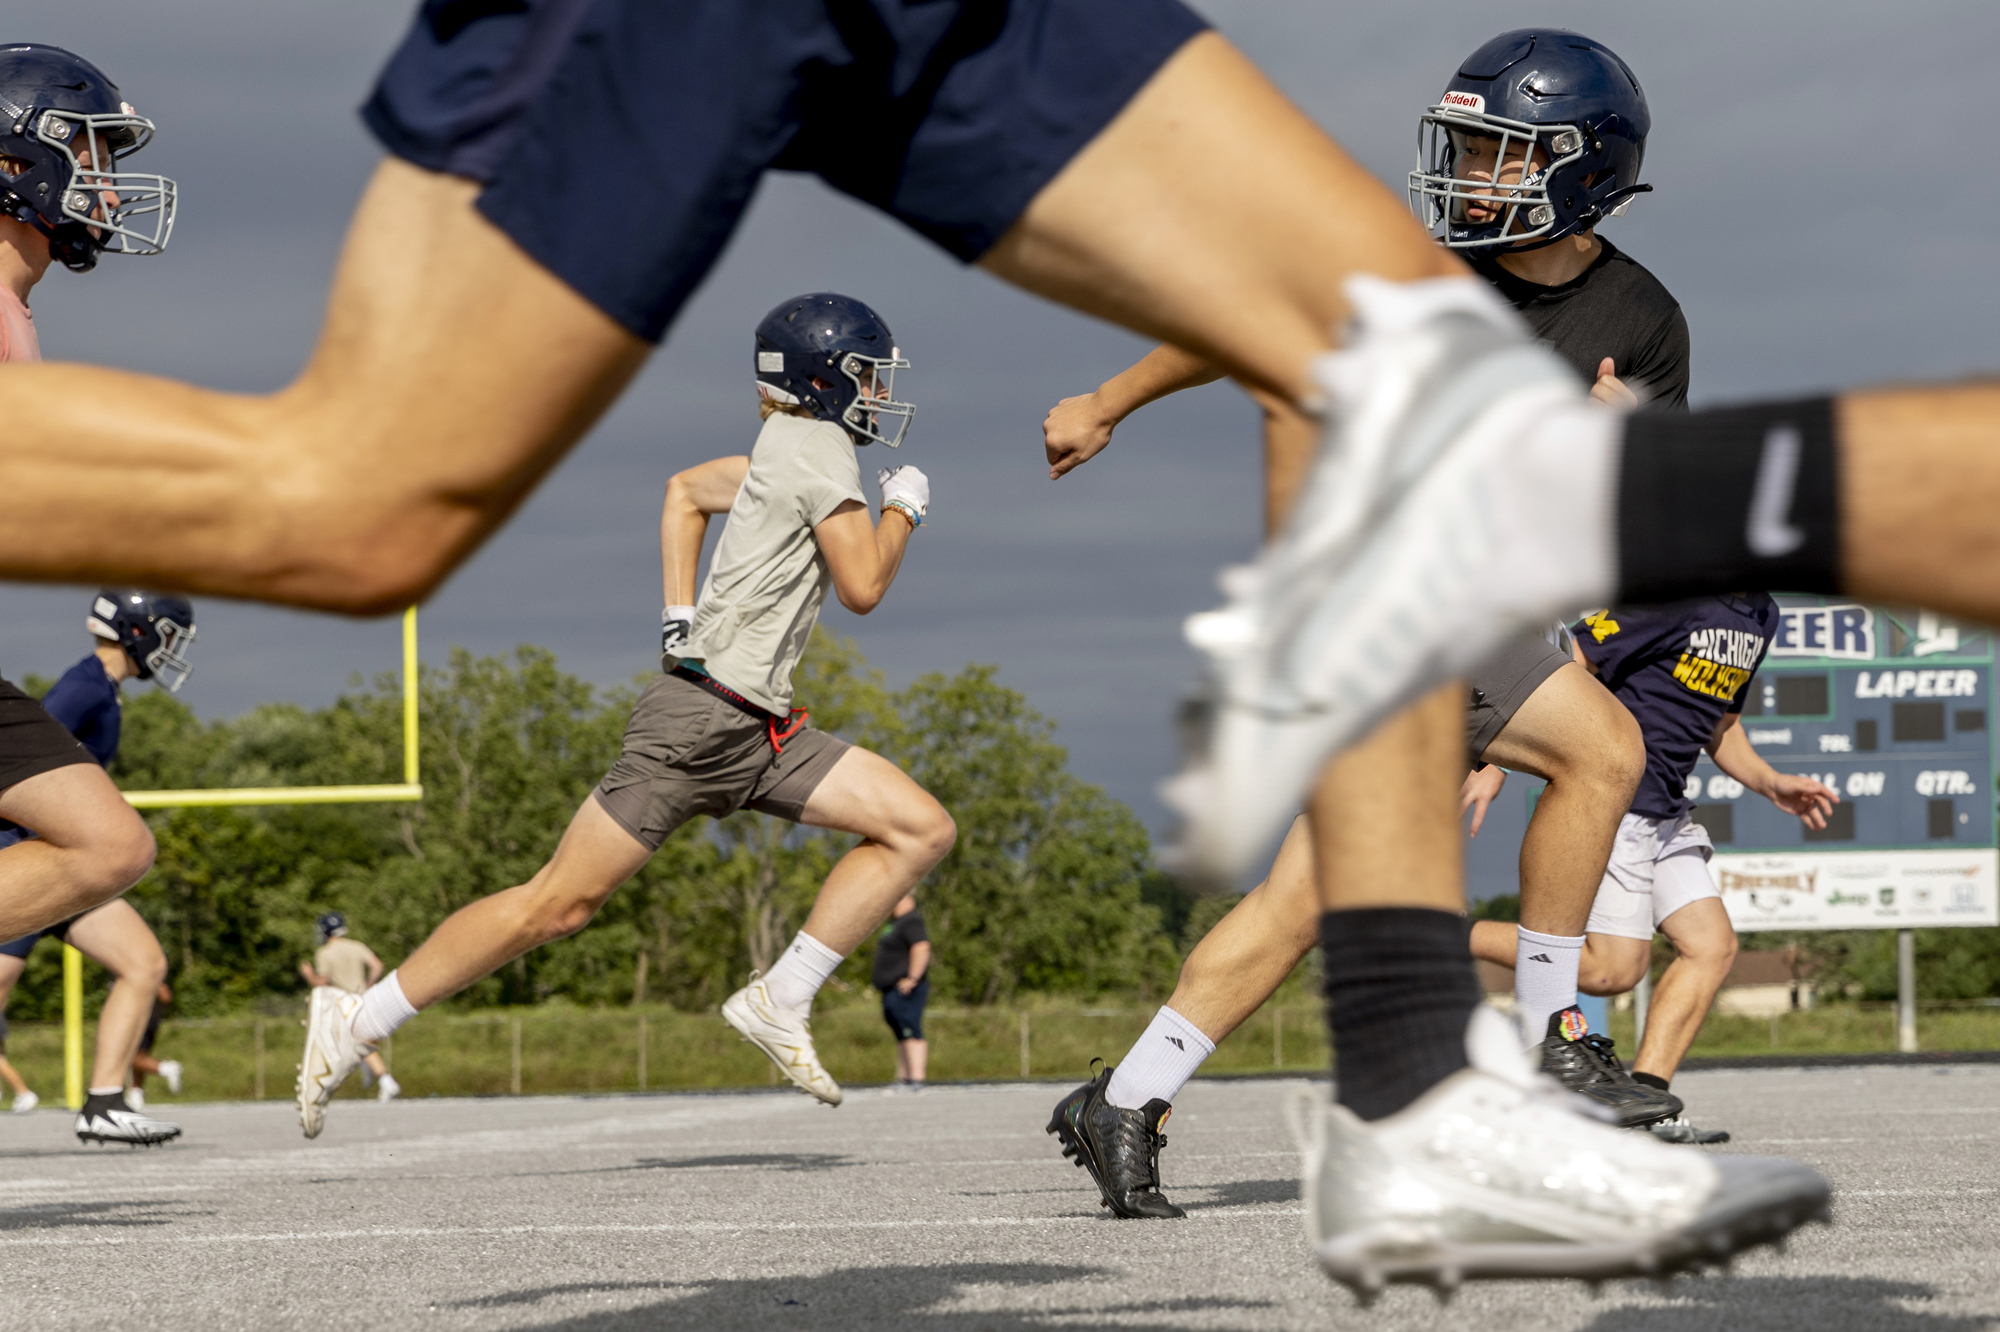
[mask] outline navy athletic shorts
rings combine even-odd
[[[1207,25],[1180,0],[426,0],[361,114],[388,151],[418,166],[482,182],[478,208],[530,255],[635,335],[657,342],[724,246],[766,169],[805,171],[895,217],[968,263],[992,247],[1048,181],[1111,120],[1171,55]]]
[[[882,992],[883,1017],[898,1041],[923,1039],[922,1019],[929,992],[928,977],[918,981],[909,994],[905,995],[894,989]]]
[[[0,944],[0,955],[9,956],[25,960],[39,940],[45,937],[50,937],[67,943],[67,931],[78,917],[72,917],[46,929]]]

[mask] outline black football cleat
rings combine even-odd
[[[1158,1154],[1168,1141],[1160,1131],[1172,1111],[1170,1104],[1155,1097],[1142,1109],[1123,1109],[1110,1105],[1105,1096],[1113,1069],[1093,1060],[1094,1077],[1059,1101],[1046,1131],[1063,1143],[1063,1154],[1088,1171],[1100,1190],[1103,1204],[1123,1219],[1172,1219],[1184,1217],[1184,1211],[1167,1200],[1159,1191]]]
[[[1573,1006],[1551,1015],[1540,1051],[1540,1070],[1560,1081],[1564,1087],[1611,1111],[1619,1127],[1640,1128],[1679,1117],[1684,1107],[1680,1099],[1668,1092],[1635,1082],[1615,1053],[1614,1042],[1607,1036],[1589,1032],[1581,1009]]]
[[[182,1130],[179,1124],[154,1118],[129,1108],[122,1093],[89,1095],[78,1115],[75,1130],[80,1142],[123,1143],[133,1146],[151,1146],[167,1142],[181,1135]]]

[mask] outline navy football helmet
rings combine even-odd
[[[909,368],[884,320],[861,300],[824,291],[793,298],[773,309],[756,328],[756,377],[760,394],[779,403],[806,405],[815,417],[842,425],[862,444],[876,440],[892,448],[900,446],[913,417],[915,405],[894,399],[894,371]]]
[[[121,161],[145,147],[156,131],[97,67],[66,50],[45,44],[0,44],[0,211],[46,235],[53,258],[75,272],[89,271],[101,253],[157,254],[167,245],[175,213],[176,185],[165,177],[116,169]]]
[[[1604,218],[1622,214],[1634,196],[1653,188],[1638,181],[1650,119],[1645,95],[1630,68],[1604,45],[1567,29],[1533,28],[1506,32],[1479,48],[1462,64],[1440,99],[1421,116],[1419,168],[1409,175],[1409,200],[1420,221],[1433,230],[1443,226],[1443,244],[1458,249],[1536,249],[1590,228]]]
[[[120,645],[133,662],[139,679],[151,679],[170,692],[177,692],[192,671],[187,657],[196,635],[192,605],[182,597],[127,588],[105,588],[94,596],[85,626],[94,636]]]
[[[319,916],[316,921],[316,932],[319,942],[322,946],[331,939],[345,934],[348,928],[347,921],[343,913],[336,911],[329,911]]]

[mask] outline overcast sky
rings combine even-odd
[[[424,657],[546,644],[569,671],[609,684],[657,667],[657,497],[671,471],[753,441],[748,332],[763,311],[798,290],[841,288],[882,310],[916,367],[897,387],[922,408],[902,458],[932,475],[935,504],[892,595],[865,621],[831,606],[827,627],[852,636],[893,681],[985,661],[1059,724],[1077,770],[1162,825],[1153,787],[1175,764],[1168,722],[1195,663],[1177,634],[1181,617],[1215,603],[1214,569],[1252,554],[1259,490],[1254,414],[1227,384],[1146,408],[1095,463],[1058,484],[1046,480],[1037,423],[1055,399],[1092,388],[1146,349],[1134,338],[1008,289],[808,178],[770,177],[734,243],[631,392],[509,525],[423,609]],[[1417,117],[1465,54],[1499,31],[1536,22],[1568,25],[1610,44],[1638,71],[1655,115],[1645,172],[1658,189],[1606,230],[1678,295],[1692,325],[1696,403],[1993,369],[1999,204],[1980,114],[2000,17],[1990,2],[1573,4],[1328,4],[1321,0],[1211,0],[1200,7],[1372,170],[1399,189],[1415,153]],[[67,45],[98,61],[160,130],[138,165],[179,179],[183,208],[167,255],[49,276],[33,298],[46,356],[103,362],[250,393],[282,386],[309,352],[344,222],[378,154],[353,113],[414,8],[407,0],[72,0],[0,35]],[[203,601],[197,671],[182,696],[206,716],[221,718],[268,698],[326,703],[353,673],[393,668],[397,627]],[[0,672],[53,674],[84,652],[81,591],[0,586]],[[107,487],[75,498],[111,523],[146,523],[146,495]]]

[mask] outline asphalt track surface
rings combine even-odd
[[[79,1148],[60,1112],[0,1117],[0,1327],[391,1328],[1018,1330],[1065,1327],[1471,1329],[1775,1332],[1971,1332],[2000,1325],[2000,1067],[1701,1071],[1676,1083],[1701,1119],[1736,1130],[1735,1150],[1789,1153],[1819,1166],[1836,1184],[1836,1223],[1740,1263],[1734,1276],[1611,1285],[1595,1298],[1577,1283],[1475,1283],[1442,1311],[1426,1291],[1397,1288],[1364,1312],[1308,1262],[1281,1102],[1295,1081],[1200,1082],[1184,1092],[1162,1163],[1169,1194],[1190,1208],[1185,1222],[1114,1222],[1042,1130],[1060,1085],[939,1088],[913,1098],[860,1088],[836,1111],[789,1093],[335,1103],[322,1139],[303,1142],[284,1103],[185,1107],[186,1139],[158,1150]]]

